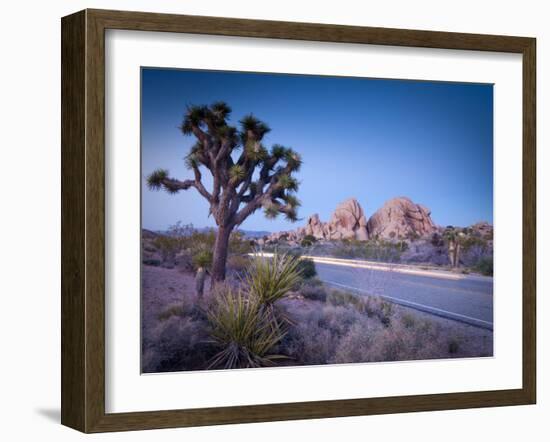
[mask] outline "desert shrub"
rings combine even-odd
[[[402,324],[406,327],[404,328],[411,328],[415,326],[417,321],[416,320],[414,315],[407,313],[403,315],[402,314],[401,320]]]
[[[188,317],[172,316],[160,322],[144,336],[142,352],[142,371],[148,373],[204,369],[209,359],[214,355],[215,349],[207,340],[208,336],[205,332],[204,322],[195,321]]]
[[[358,296],[351,293],[333,289],[330,292],[327,298],[327,303],[336,306],[342,306],[351,304],[356,306],[360,300]]]
[[[369,296],[361,296],[350,293],[337,290],[332,290],[327,297],[327,304],[335,306],[342,306],[353,307],[356,311],[369,317],[376,317],[385,327],[389,326],[395,313],[395,309],[393,304],[377,297]]]
[[[323,285],[315,284],[303,284],[300,289],[300,294],[306,299],[314,301],[327,302],[327,291]]]
[[[172,236],[164,235],[159,235],[154,239],[152,243],[159,253],[163,262],[169,262],[174,260],[176,255],[182,248],[182,243],[181,238]]]
[[[315,264],[313,260],[309,258],[300,258],[298,262],[298,271],[300,271],[302,278],[307,279],[313,278],[313,277],[317,276],[317,273]]]
[[[394,312],[394,306],[392,303],[384,301],[380,301],[379,306],[376,313],[381,322],[386,326],[389,326],[392,316]]]
[[[180,220],[173,225],[169,226],[167,233],[170,236],[179,238],[183,238],[187,237],[195,231],[193,224],[183,224]]]
[[[174,262],[178,269],[183,272],[192,272],[196,270],[195,265],[193,261],[193,256],[186,250],[185,250],[176,255]]]
[[[282,254],[296,254],[296,256],[300,256],[301,250],[297,250],[297,246],[291,246],[287,243],[275,243],[273,244],[267,244],[263,246],[262,250],[265,252],[275,253]]]
[[[373,298],[369,296],[361,296],[333,289],[329,292],[326,303],[335,306],[344,306],[351,307],[363,314],[366,314],[371,317],[375,312]]]
[[[189,250],[192,253],[198,250],[208,249],[213,250],[215,242],[216,237],[216,233],[215,229],[211,228],[210,229],[200,230],[194,230],[183,239],[184,248]]]
[[[432,330],[433,324],[431,321],[427,320],[422,320],[417,324],[417,328],[422,331],[428,333],[426,332],[430,332]]]
[[[441,334],[441,329],[433,327],[428,329],[419,326],[421,321],[416,320],[414,325],[406,325],[403,320],[393,322],[391,326],[385,327],[378,322],[356,323],[338,344],[332,359],[333,363],[392,361],[425,359],[445,357],[448,353],[447,342]]]
[[[393,321],[386,325],[379,319],[378,314],[384,310],[389,314],[385,303],[375,298],[361,299],[360,309],[356,308],[354,298],[340,292],[331,298],[340,305],[335,305],[328,302],[324,308],[299,313],[296,326],[290,328],[281,345],[284,351],[295,363],[303,365],[311,365],[331,363],[347,363],[402,360],[444,357],[447,353],[447,342],[439,337],[440,330],[435,327],[424,328],[423,323],[411,313],[409,318]],[[377,313],[369,317],[361,311],[367,302],[371,303],[371,309]],[[398,314],[390,307],[395,318]]]
[[[493,252],[492,247],[492,243],[483,238],[479,232],[473,232],[469,235],[461,239],[462,252],[460,258],[460,262],[467,267],[474,268],[480,263],[492,257]]]
[[[305,235],[300,244],[301,244],[302,247],[310,247],[318,240],[312,235]]]
[[[368,362],[372,359],[370,355],[370,349],[378,332],[375,325],[370,322],[363,321],[353,324],[347,335],[342,338],[338,343],[333,353],[330,358],[330,363],[347,363]]]
[[[339,339],[346,335],[353,324],[363,319],[363,315],[353,306],[342,306],[326,305],[323,310],[323,315],[319,322],[320,326],[329,330],[333,336]]]
[[[332,336],[330,330],[320,327],[311,314],[306,322],[299,321],[295,326],[290,328],[281,343],[281,347],[292,362],[298,365],[312,365],[325,364],[329,361],[336,344],[336,340]]]
[[[244,236],[240,231],[233,231],[230,236],[229,245],[229,253],[235,255],[244,255],[252,252],[253,248],[251,241],[247,240]]]
[[[316,277],[315,277],[308,279],[309,280],[303,282],[303,285],[316,286],[324,286],[324,285],[323,281]]]
[[[464,238],[461,243],[464,252],[467,252],[470,248],[475,247],[479,247],[483,249],[487,248],[488,244],[487,241],[482,238],[472,234],[470,234],[470,235]]]
[[[202,322],[203,328],[206,327],[206,322],[207,318],[204,308],[208,307],[208,302],[205,301],[202,305],[199,305],[193,297],[184,296],[180,301],[168,305],[158,313],[157,319],[162,322],[174,317],[186,318],[195,321]],[[175,290],[170,287],[169,289]]]
[[[305,239],[302,239],[301,243],[300,241],[300,246],[303,247],[310,247],[314,244],[310,241]]]
[[[486,276],[493,276],[493,258],[491,257],[485,257],[480,260],[475,267],[475,270]]]
[[[363,298],[361,304],[361,312],[366,314],[368,317],[372,317],[375,315],[376,311],[376,305],[378,301],[374,297],[370,296],[366,296],[368,297]]]
[[[419,239],[420,237],[420,236],[417,232],[413,231],[409,231],[406,236],[407,239],[411,241],[415,241]]]
[[[185,311],[183,306],[179,305],[172,305],[166,309],[161,312],[158,316],[158,320],[160,321],[164,321],[172,317],[173,316],[183,316],[183,315]]]
[[[395,243],[395,247],[398,252],[403,252],[409,249],[409,244],[405,241],[399,241]]]
[[[189,254],[194,257],[200,254],[206,255],[207,253],[211,255],[214,249],[217,232],[214,228],[200,231],[196,230],[193,230],[185,236],[181,238],[183,248],[188,251]],[[241,232],[236,231],[231,234],[228,247],[229,255],[230,257],[236,255],[245,255],[251,251],[252,249],[249,241],[245,239]]]
[[[192,251],[208,249],[213,251],[217,234],[216,229],[212,228],[207,230],[199,231],[195,230],[189,235],[184,238],[184,247]],[[238,231],[231,232],[229,243],[229,254],[245,254],[250,252],[251,250],[250,242],[244,238],[243,234]]]
[[[301,272],[299,268],[299,259],[290,255],[275,253],[272,258],[266,259],[259,255],[255,255],[252,259],[244,280],[250,294],[257,298],[260,304],[268,305],[272,304],[286,296],[293,288],[297,286],[301,279]]]
[[[448,348],[448,352],[451,354],[457,353],[459,349],[459,343],[457,339],[452,339],[449,341]]]
[[[365,258],[385,262],[399,262],[401,254],[405,251],[408,246],[406,242],[402,241],[392,242],[394,241],[378,240],[369,240],[365,249]]]
[[[447,253],[444,248],[444,241],[438,233],[434,233],[430,240],[424,239],[417,240],[409,245],[408,249],[401,253],[400,258],[400,262],[411,263],[427,263],[441,266],[446,264],[448,261]]]
[[[258,367],[274,365],[275,360],[284,358],[284,356],[273,353],[284,334],[273,320],[257,298],[245,296],[242,292],[227,291],[224,295],[217,297],[217,301],[209,310],[207,315],[210,326],[210,336],[214,344],[221,349],[212,358],[209,362],[208,368],[241,368]]]
[[[365,252],[363,248],[358,242],[353,241],[345,239],[341,241],[338,247],[333,250],[333,256],[341,258],[365,258]]]
[[[153,266],[160,266],[162,262],[158,259],[152,258],[146,258],[142,260],[143,264]]]
[[[286,250],[286,252],[279,250],[274,252],[281,255],[285,254],[299,260],[298,265],[298,269],[301,273],[301,277],[304,279],[309,279],[317,276],[317,273],[315,263],[311,258],[302,257],[303,251],[301,247],[298,246],[293,248]]]
[[[372,238],[367,241],[349,240],[340,241],[340,245],[333,250],[332,255],[343,258],[359,258],[384,262],[396,262],[400,261],[401,254],[405,252],[409,247],[407,241],[390,241],[377,238]]]
[[[444,246],[444,242],[443,237],[438,233],[436,232],[432,234],[430,242],[432,246],[437,247],[442,247]]]
[[[309,365],[326,364],[330,362],[338,343],[349,331],[353,324],[365,317],[352,307],[327,305],[320,308],[297,312],[296,325],[290,328],[281,343],[281,348],[291,359],[293,363],[300,365]]]

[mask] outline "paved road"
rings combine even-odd
[[[358,268],[322,263],[316,263],[317,272],[321,280],[329,284],[361,294],[372,294],[380,296],[390,301],[430,313],[492,330],[493,326],[493,282],[492,278],[475,277],[456,280],[376,270],[377,269]]]

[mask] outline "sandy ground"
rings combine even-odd
[[[164,311],[169,307],[185,301],[194,301],[194,276],[190,273],[182,271],[176,268],[171,269],[146,265],[142,265],[142,302],[141,306],[142,316],[142,330],[145,333],[156,325],[158,315]],[[204,286],[209,287],[209,280]]]

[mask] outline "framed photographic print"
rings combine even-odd
[[[530,38],[96,10],[84,10],[62,19],[62,423],[85,432],[96,432],[529,404],[536,399],[535,300],[536,269],[535,230],[535,40]]]

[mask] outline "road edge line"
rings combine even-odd
[[[459,314],[413,302],[385,295],[373,294],[369,293],[363,289],[362,289],[331,281],[322,280],[324,283],[356,291],[371,296],[376,296],[394,303],[400,305],[437,316],[474,326],[488,330],[493,331],[494,328],[493,323],[464,315]]]

